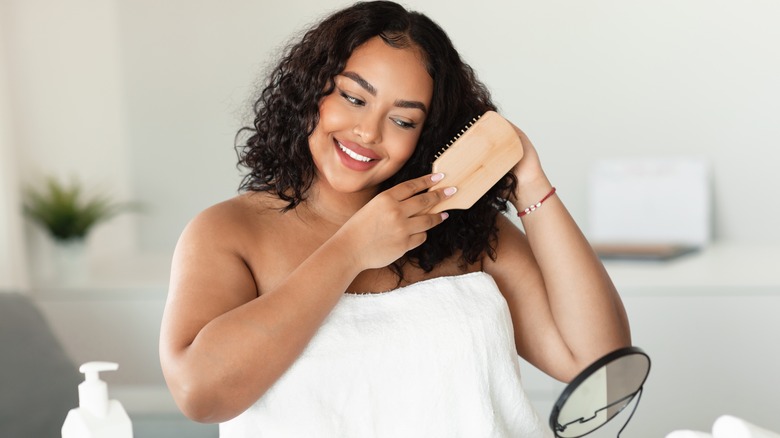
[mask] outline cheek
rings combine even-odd
[[[388,149],[392,146],[392,150],[388,150],[389,156],[391,159],[399,169],[406,163],[413,154],[415,150],[417,136],[412,137],[408,136],[402,137],[404,138],[398,137],[391,139],[387,138],[386,142]]]
[[[334,94],[331,94],[323,99],[319,108],[319,121],[317,129],[325,132],[326,133],[341,129],[350,123],[349,113],[343,109],[341,105],[334,99]]]
[[[337,107],[333,101],[328,96],[321,101],[319,108],[319,115],[317,124],[309,139],[309,147],[313,154],[315,161],[317,161],[317,154],[328,150],[333,146],[329,139],[329,135],[343,125],[343,115],[340,115]]]
[[[408,160],[412,155],[417,147],[417,143],[419,139],[419,133],[416,133],[412,135],[407,135],[399,139],[397,144],[399,145],[398,152],[399,156],[402,156],[404,161]]]

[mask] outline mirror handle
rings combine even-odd
[[[620,436],[630,421],[633,416],[640,401],[643,390],[643,389],[642,385],[640,387],[635,394],[636,395],[636,399],[634,402],[634,406],[630,414],[626,420],[624,424],[618,432],[617,437],[618,438],[620,438]]]

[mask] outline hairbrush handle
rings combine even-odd
[[[446,187],[457,187],[457,191],[453,196],[442,201],[430,209],[427,213],[438,213],[446,210],[459,209],[468,209],[521,160],[523,153],[523,147],[519,137],[512,124],[494,111],[488,111],[462,133],[434,162],[432,166],[433,173],[445,173],[445,178],[428,190],[434,190]]]

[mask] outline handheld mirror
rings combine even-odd
[[[635,409],[639,401],[644,383],[649,373],[650,367],[650,357],[637,347],[625,347],[605,355],[581,372],[564,390],[553,407],[549,424],[557,438],[576,438],[584,436],[606,424],[636,398]],[[625,424],[632,418],[629,416]]]

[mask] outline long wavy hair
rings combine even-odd
[[[280,62],[270,73],[254,106],[254,126],[242,128],[237,135],[238,166],[247,169],[240,186],[240,191],[261,191],[271,193],[287,203],[285,210],[293,209],[304,200],[316,176],[316,170],[309,148],[309,137],[318,123],[320,100],[335,90],[334,77],[343,71],[348,59],[357,47],[377,35],[393,48],[418,47],[423,54],[427,70],[433,79],[434,87],[430,109],[414,152],[402,168],[382,184],[382,191],[401,182],[429,173],[437,152],[475,116],[496,108],[487,89],[477,78],[472,68],[463,61],[445,32],[424,14],[410,11],[391,1],[359,2],[334,13],[306,32],[300,40],[288,47]],[[428,237],[422,245],[410,251],[391,267],[402,278],[402,264],[409,262],[428,272],[444,260],[458,253],[461,266],[477,263],[484,254],[495,259],[496,215],[507,209],[507,200],[517,183],[513,175],[508,173],[469,209],[449,211],[450,217],[440,225],[428,231]]]

